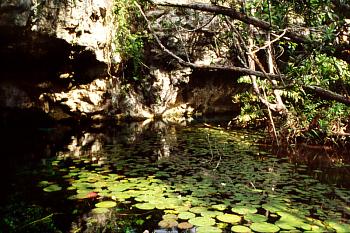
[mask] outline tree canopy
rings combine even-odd
[[[241,115],[236,119],[238,124],[243,125],[256,124],[262,120],[268,122],[276,140],[281,134],[286,138],[299,136],[311,133],[316,138],[322,134],[347,136],[350,131],[348,125],[350,100],[349,96],[350,90],[350,45],[349,41],[350,17],[350,6],[346,1],[338,0],[296,0],[292,1],[260,0],[215,0],[203,2],[167,0],[155,0],[141,6],[135,3],[153,37],[162,50],[182,65],[195,69],[220,70],[230,71],[242,74],[237,83],[244,83],[252,87],[245,92],[232,97],[234,101],[241,103]],[[159,30],[166,34],[170,30],[178,30],[178,26],[187,31],[195,33],[200,30],[210,34],[215,40],[215,45],[218,50],[224,48],[229,52],[219,54],[221,61],[203,65],[191,62],[189,58],[190,51],[185,51],[185,56],[176,52],[162,43]],[[196,27],[189,23],[178,22],[155,29],[153,19],[145,13],[148,9],[158,7],[181,10],[186,10],[185,14],[195,14],[199,20]],[[210,20],[204,21],[202,15],[211,16]],[[182,22],[191,19],[183,17]]]

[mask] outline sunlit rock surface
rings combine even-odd
[[[10,119],[19,111],[27,110],[49,119],[68,121],[116,119],[150,119],[165,118],[170,121],[180,122],[197,112],[205,114],[226,113],[235,108],[229,99],[234,93],[233,83],[226,75],[214,80],[210,73],[204,73],[199,76],[190,69],[177,66],[168,56],[155,45],[150,46],[145,52],[145,62],[150,69],[143,79],[135,82],[116,72],[122,57],[116,52],[117,48],[112,43],[117,24],[113,20],[113,0],[105,0],[88,1],[82,0],[47,1],[31,0],[5,0],[0,3],[0,56],[5,58],[0,65],[0,110],[0,117]],[[154,18],[154,26],[159,27],[164,23],[179,24],[179,30],[166,34],[159,29],[159,35],[169,48],[182,57],[187,57],[194,63],[207,65],[212,62],[223,63],[217,54],[226,54],[228,49],[213,47],[213,39],[210,35],[210,30],[218,27],[215,19],[195,35],[182,29],[189,26],[194,28],[201,22],[211,21],[211,15],[200,16],[194,13],[188,13],[188,18],[183,19],[183,13],[175,10],[160,10],[150,10],[147,15]],[[11,115],[3,112],[17,110]]]

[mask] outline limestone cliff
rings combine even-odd
[[[151,42],[145,51],[145,61],[148,71],[142,84],[122,78],[118,72],[121,59],[113,43],[112,44],[118,25],[113,16],[114,0],[3,0],[0,4],[0,55],[3,59],[0,65],[0,106],[2,117],[11,120],[12,115],[8,112],[32,112],[45,118],[57,120],[71,120],[117,118],[130,117],[134,119],[158,117],[178,118],[194,111],[200,111],[206,113],[222,113],[234,109],[230,97],[235,91],[233,87],[234,82],[223,75],[219,77],[201,73],[200,83],[198,74],[190,69],[168,64],[169,59]],[[198,52],[189,55],[199,63],[207,63],[217,59],[215,52],[216,48],[210,47],[211,37],[203,32],[191,36],[172,31],[167,35],[161,33],[163,40],[179,54],[184,53],[184,46]],[[156,24],[181,20],[182,12],[160,10],[158,15],[151,10],[147,15],[154,15]],[[195,24],[204,19],[190,14],[191,18],[188,22]]]

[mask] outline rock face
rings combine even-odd
[[[191,69],[168,65],[169,58],[161,51],[153,47],[145,54],[146,62],[149,68],[149,73],[141,83],[119,78],[115,72],[121,60],[112,43],[117,26],[113,19],[114,0],[3,0],[0,4],[0,56],[4,58],[0,65],[0,114],[5,123],[20,111],[28,112],[46,119],[62,120],[83,119],[99,120],[107,117],[116,118],[130,117],[135,119],[158,117],[177,118],[188,115],[195,111],[206,113],[222,113],[231,111],[235,108],[229,98],[235,92],[233,81],[223,74],[219,77],[208,73],[193,72]],[[211,39],[205,30],[195,36],[203,38],[194,42],[194,36],[171,32],[162,38],[170,48],[175,48],[175,52],[190,57],[198,63],[206,64],[216,59],[215,48],[211,47]],[[160,9],[161,13],[156,18],[156,23],[181,20],[182,15],[175,11],[166,12]],[[197,24],[200,19],[193,16],[192,24]],[[186,54],[184,48],[191,49],[194,53]]]

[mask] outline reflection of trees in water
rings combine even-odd
[[[79,134],[71,136],[70,142],[65,146],[66,150],[57,152],[57,155],[61,157],[85,158],[95,162],[101,162],[107,160],[109,155],[105,153],[105,145],[122,145],[121,151],[125,147],[146,146],[141,144],[152,137],[153,151],[157,157],[159,159],[170,156],[172,150],[177,144],[176,125],[161,121],[150,121],[148,120],[143,122],[135,122],[128,124],[112,126],[113,127],[92,131],[84,131]]]

